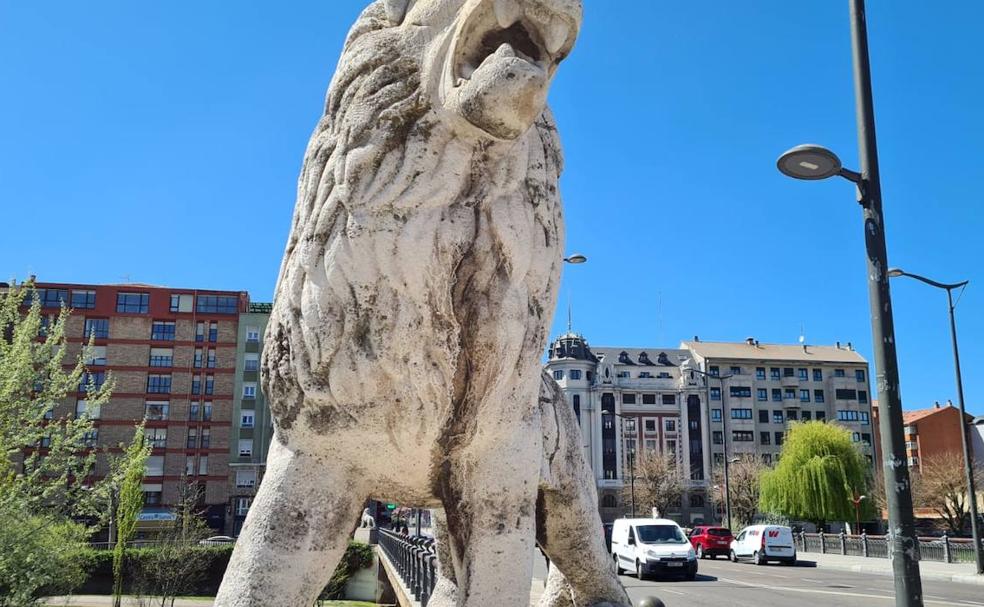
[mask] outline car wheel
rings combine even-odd
[[[734,550],[730,550],[730,560],[733,562],[737,563],[738,559],[736,554]]]
[[[761,566],[767,564],[764,558],[759,551],[753,552],[753,561],[755,565]]]
[[[699,559],[703,559],[705,558],[705,554],[703,550],[702,545],[698,544],[696,550],[696,557]]]
[[[616,571],[617,575],[621,575],[625,573],[625,569],[621,568],[619,564],[619,558],[617,554],[613,554],[613,557]]]
[[[637,560],[636,563],[636,569],[637,579],[641,581],[645,579],[645,575],[642,563]]]

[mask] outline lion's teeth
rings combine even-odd
[[[460,87],[464,85],[466,81],[464,78],[458,78],[456,83],[456,87]]]
[[[518,0],[494,0],[494,11],[498,23],[503,29],[507,29],[521,18],[522,10]]]
[[[548,52],[553,54],[560,50],[568,40],[570,33],[570,24],[563,18],[555,15],[551,19],[544,31],[545,42]]]

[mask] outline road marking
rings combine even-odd
[[[806,582],[823,583],[827,583],[823,580],[811,578],[801,578],[802,581]]]
[[[718,577],[719,581],[723,581],[749,587],[769,590],[818,594],[840,596],[846,596],[860,598],[869,598],[895,601],[894,595],[890,596],[871,594],[865,594],[854,592],[843,592],[815,589],[772,586],[747,582],[723,577]],[[953,601],[941,601],[931,600],[924,602],[945,605],[952,605]],[[958,601],[963,604],[972,605],[976,607],[982,605],[981,603],[973,603],[965,601]]]
[[[660,590],[664,592],[667,592],[683,596],[686,596],[686,593],[668,589],[669,588],[661,587],[660,586]]]

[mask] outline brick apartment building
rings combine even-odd
[[[917,472],[921,471],[923,462],[927,459],[948,452],[956,453],[962,456],[962,445],[960,429],[960,410],[949,401],[945,404],[936,402],[933,407],[917,410],[903,412],[904,433],[907,462],[910,469]],[[879,462],[881,453],[881,444],[878,424],[879,408],[875,402],[873,409],[876,433],[876,448],[879,454]],[[971,424],[974,416],[966,415],[965,423]],[[969,431],[974,430],[972,425]]]
[[[146,435],[153,446],[143,486],[145,503],[137,533],[151,533],[155,521],[168,518],[183,479],[192,479],[203,487],[203,504],[209,526],[219,530],[226,528],[229,511],[229,460],[240,313],[248,311],[249,300],[246,292],[184,289],[137,284],[103,285],[36,283],[44,315],[56,316],[62,303],[73,310],[66,327],[66,366],[71,366],[90,336],[95,346],[87,362],[87,373],[77,392],[59,406],[55,416],[80,414],[86,410],[86,387],[89,377],[100,386],[111,373],[116,383],[111,400],[98,411],[89,411],[95,421],[94,445],[115,452],[132,439],[135,424],[146,418]],[[94,473],[98,478],[108,473],[107,458],[99,457]]]

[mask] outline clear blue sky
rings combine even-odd
[[[575,54],[562,68],[551,97],[566,147],[565,194],[569,248],[590,256],[589,264],[567,270],[553,335],[565,329],[567,299],[574,301],[575,327],[597,345],[672,346],[697,334],[703,339],[796,342],[803,326],[808,343],[853,342],[870,361],[870,330],[859,210],[848,182],[796,183],[775,171],[776,156],[794,143],[818,142],[837,150],[847,166],[857,166],[847,2],[587,0],[585,26]],[[6,277],[85,282],[137,281],[187,287],[246,289],[255,300],[270,300],[288,227],[300,161],[348,27],[365,1],[325,0],[283,3],[235,2],[0,2],[0,206],[3,210],[0,267]],[[918,1],[868,0],[876,106],[891,263],[944,280],[971,279],[958,310],[969,409],[984,415],[984,300],[982,184],[984,2],[955,0],[932,9]],[[896,282],[893,287],[905,406],[916,408],[955,396],[944,295],[918,284]]]

